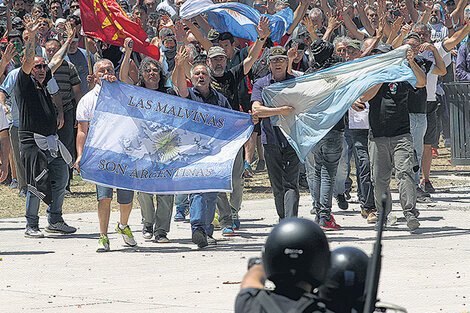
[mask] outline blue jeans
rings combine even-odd
[[[356,169],[356,174],[358,186],[358,197],[361,204],[361,208],[366,209],[369,213],[371,209],[375,209],[374,195],[374,191],[371,179],[370,165],[370,161],[368,149],[368,137],[369,129],[349,129],[354,144],[353,153],[355,159]]]
[[[134,195],[134,191],[122,189],[116,189],[117,197],[117,202],[120,204],[129,204],[133,202]],[[100,185],[96,185],[97,197],[97,201],[100,201],[104,199],[112,199],[113,197],[113,188],[108,187]]]
[[[45,151],[48,161],[49,179],[51,183],[52,199],[51,205],[47,209],[49,224],[54,224],[59,222],[63,222],[62,215],[62,207],[65,194],[65,188],[67,184],[69,175],[68,167],[64,160],[60,157],[54,158],[50,155],[49,151]],[[40,199],[29,191],[28,190],[26,200],[26,213],[25,215],[28,227],[39,227],[39,221],[38,212],[40,203]]]
[[[335,196],[343,194],[351,189],[352,183],[350,176],[350,171],[351,167],[350,162],[353,152],[353,141],[349,129],[345,129],[341,156],[340,160],[338,164],[333,193]]]
[[[176,212],[179,213],[186,215],[189,210],[190,205],[189,203],[188,194],[176,194],[175,197],[174,201],[176,208]]]
[[[342,154],[344,137],[343,132],[335,130],[331,130],[326,136],[322,138],[308,155],[306,160],[307,178],[308,183],[313,202],[313,205],[316,210],[317,216],[321,218],[329,218],[331,213],[333,190],[334,187],[338,164]]]
[[[413,147],[416,152],[419,165],[421,169],[421,161],[424,149],[424,136],[426,132],[427,126],[427,117],[426,113],[409,113],[410,123],[410,132],[412,137],[413,143]],[[420,170],[414,174],[414,181],[418,186],[420,182]]]
[[[190,195],[190,220],[192,231],[193,233],[197,228],[201,228],[207,236],[212,236],[214,228],[212,224],[211,224],[214,218],[215,212],[218,196],[218,192],[210,192],[206,193],[196,193]]]

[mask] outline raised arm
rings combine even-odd
[[[467,23],[465,26],[458,31],[453,34],[450,38],[445,38],[443,42],[443,47],[448,51],[454,49],[456,45],[462,41],[470,32],[470,23]]]
[[[39,24],[34,21],[31,16],[25,15],[23,23],[25,24],[25,28],[28,32],[28,39],[25,46],[24,53],[24,57],[22,67],[23,72],[29,75],[30,74],[34,64],[35,51],[36,43],[36,34]]]
[[[247,75],[260,54],[263,46],[267,38],[270,36],[271,32],[269,25],[269,18],[266,16],[261,16],[257,27],[258,37],[254,44],[252,49],[250,49],[248,54],[246,58],[244,59],[243,63],[244,71],[244,75]]]
[[[416,77],[417,81],[416,88],[421,88],[426,86],[426,76],[422,69],[419,67],[415,61],[416,56],[412,50],[413,49],[408,49],[407,52],[407,57],[409,64],[409,65]]]
[[[125,83],[133,85],[134,81],[129,77],[129,71],[130,57],[132,53],[132,49],[133,43],[132,38],[129,37],[124,40],[124,50],[125,52],[123,60],[121,64],[120,72],[119,75],[120,81],[124,82]]]
[[[188,27],[191,32],[195,37],[201,44],[204,49],[204,50],[208,51],[213,45],[211,41],[203,34],[201,30],[194,25],[190,20],[183,20],[183,21]]]
[[[292,34],[294,30],[300,22],[304,16],[311,1],[307,0],[300,0],[298,6],[294,12],[293,22],[286,32],[288,35]]]
[[[417,11],[414,6],[414,0],[404,0],[405,2],[406,7],[409,14],[413,23],[416,23],[418,20],[419,16]]]
[[[366,12],[365,14],[364,0],[358,0],[357,3],[357,10],[359,14],[360,20],[362,24],[367,32],[368,33],[372,35],[375,31],[371,25],[369,20],[367,17]]]
[[[3,54],[2,58],[0,62],[0,74],[3,74],[5,70],[8,65],[17,54],[17,52],[15,48],[12,43],[9,43],[6,48]]]
[[[48,65],[51,70],[53,74],[60,66],[65,58],[66,55],[68,51],[68,49],[73,39],[75,38],[76,28],[71,26],[71,24],[68,20],[65,25],[66,29],[67,37],[67,39],[61,47],[54,55],[51,60],[50,60]]]
[[[420,50],[421,51],[429,50],[433,53],[434,59],[435,60],[434,67],[432,73],[441,76],[446,75],[447,71],[445,64],[436,47],[433,45],[429,43],[425,43],[421,45]]]
[[[330,16],[328,19],[328,25],[322,39],[328,41],[330,41],[331,37],[333,33],[343,22],[344,21],[339,20],[337,16]]]
[[[189,93],[187,86],[186,80],[185,69],[185,63],[187,63],[188,55],[187,50],[181,47],[178,52],[175,58],[175,67],[173,71],[172,77],[172,81],[177,90],[178,95],[184,98],[188,97]]]

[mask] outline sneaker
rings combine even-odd
[[[260,159],[257,164],[255,171],[256,172],[261,172],[265,171],[265,160],[261,159]]]
[[[68,225],[64,222],[58,222],[54,224],[49,224],[45,229],[46,232],[53,233],[57,233],[68,234],[75,233],[77,229],[74,227]]]
[[[201,228],[197,228],[197,229],[193,231],[192,236],[192,242],[196,244],[199,248],[203,248],[207,246],[208,244],[208,239],[206,235],[202,229]]]
[[[232,227],[224,227],[222,230],[222,235],[225,236],[234,236],[235,234],[235,233]]]
[[[424,192],[431,193],[435,193],[435,189],[434,188],[429,180],[423,180],[421,183],[421,188]]]
[[[214,230],[220,230],[221,228],[219,220],[219,216],[217,212],[215,212],[214,217],[214,218],[211,224],[214,226]]]
[[[207,241],[208,245],[217,245],[217,240],[211,236],[207,236]]]
[[[439,156],[438,150],[436,148],[432,147],[432,157],[433,159],[437,159]]]
[[[28,238],[44,238],[44,234],[40,231],[39,227],[31,227],[27,226],[25,232],[24,236]]]
[[[376,212],[372,211],[368,214],[367,219],[367,223],[372,224],[376,223],[378,220],[378,218]]]
[[[388,227],[393,226],[397,223],[398,219],[396,215],[393,215],[391,214],[387,217],[386,222],[386,226]]]
[[[369,215],[369,211],[367,209],[361,208],[361,216],[365,219],[367,219]]]
[[[423,191],[418,185],[417,190],[417,202],[421,202],[419,203],[425,202],[429,202],[429,201],[431,197],[430,193]]]
[[[26,189],[22,188],[19,192],[18,197],[23,198],[24,196],[25,198],[27,193]]]
[[[157,236],[156,234],[155,241],[157,243],[169,243],[170,241],[167,237],[166,235],[162,234],[158,234]]]
[[[130,246],[136,246],[137,244],[135,240],[131,230],[129,226],[128,225],[123,229],[120,228],[119,222],[118,221],[116,228],[117,233],[121,234],[125,243]]]
[[[151,239],[153,236],[153,226],[149,225],[151,226],[145,226],[145,224],[142,230],[143,238],[146,239]]]
[[[250,163],[246,160],[245,159],[244,167],[245,165],[245,170],[249,172],[248,173],[252,176],[254,175],[254,172],[251,167]]]
[[[347,210],[348,208],[348,203],[345,198],[345,196],[344,194],[340,194],[336,196],[335,197],[335,198],[338,204],[338,207],[343,210]]]
[[[186,220],[185,219],[185,214],[182,212],[177,212],[174,217],[174,221],[177,222]]]
[[[102,235],[99,240],[98,245],[96,252],[106,252],[110,251],[110,245],[109,240],[107,236]]]
[[[240,228],[240,222],[238,212],[234,209],[232,207],[231,213],[232,211],[233,228],[235,230],[239,230]]]
[[[406,215],[407,225],[407,226],[410,230],[412,232],[417,229],[419,228],[420,224],[417,218],[413,215],[408,215],[407,217]]]
[[[331,214],[329,219],[325,218],[320,218],[319,222],[319,226],[324,230],[340,230],[341,228],[341,226],[337,224],[336,223],[332,215]]]
[[[18,183],[17,179],[12,179],[12,180],[9,186],[10,189],[14,189],[18,188]]]

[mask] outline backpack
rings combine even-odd
[[[325,305],[317,300],[313,294],[304,294],[301,299],[297,302],[297,305],[293,307],[286,312],[283,312],[278,305],[269,295],[269,291],[261,290],[256,296],[254,301],[258,303],[265,312],[272,313],[322,313],[327,312]]]

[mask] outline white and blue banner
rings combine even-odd
[[[271,117],[273,124],[279,127],[297,153],[303,163],[307,155],[313,148],[336,124],[359,97],[372,86],[381,83],[388,83],[408,81],[414,87],[416,83],[416,77],[407,64],[406,57],[406,52],[409,46],[405,45],[398,48],[388,53],[359,59],[301,77],[271,85],[263,89],[263,100],[265,105],[275,107],[290,106],[296,108],[288,117],[280,116]]]
[[[91,123],[80,165],[81,175],[87,181],[106,186],[157,194],[165,194],[207,192],[228,192],[232,191],[231,174],[234,160],[239,150],[248,139],[253,129],[253,124],[250,115],[208,104],[201,103],[186,99],[119,82],[110,83],[103,80],[101,89]]]
[[[247,5],[235,2],[230,2],[218,4],[214,4],[211,0],[186,0],[180,9],[180,17],[183,19],[189,19],[203,13],[207,14],[209,24],[219,32],[230,32],[236,37],[247,39],[252,41],[256,41],[258,35],[256,29],[261,16],[267,16],[271,19],[269,25],[272,32],[270,37],[273,42],[279,42],[293,22],[293,12],[291,8],[286,8],[273,15],[261,14],[255,9]]]

